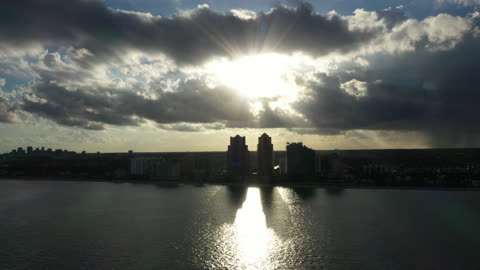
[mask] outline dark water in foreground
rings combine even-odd
[[[149,184],[119,184],[95,182],[33,181],[0,181],[0,269],[265,269],[480,269],[480,192],[456,191],[333,189],[249,188],[214,186],[196,187],[190,186],[166,187]]]

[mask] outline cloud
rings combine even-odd
[[[365,129],[400,129],[413,128],[410,124],[425,111],[422,101],[417,98],[422,96],[422,92],[404,90],[390,85],[371,83],[364,83],[368,89],[368,94],[360,98],[347,92],[342,88],[342,84],[339,77],[335,76],[331,76],[323,73],[318,73],[315,81],[308,81],[307,85],[311,90],[309,97],[299,102],[294,106],[319,128],[323,128],[344,130]]]
[[[342,65],[329,74],[319,73],[314,77],[302,82],[309,91],[306,97],[296,103],[294,107],[316,126],[322,128],[344,130],[376,130],[417,131],[427,134],[432,146],[440,147],[467,146],[479,146],[480,128],[477,123],[480,112],[480,90],[479,92],[480,80],[477,75],[480,70],[480,65],[476,59],[480,56],[478,50],[479,40],[471,36],[463,39],[454,49],[433,52],[429,48],[419,49],[415,52],[393,55],[387,54],[371,55],[367,57],[369,66],[357,66],[347,73]],[[360,97],[351,93],[366,93]]]
[[[400,7],[376,11],[356,10],[352,16],[341,16],[333,12],[323,15],[317,13],[306,3],[294,8],[280,6],[264,13],[237,10],[221,13],[213,11],[206,6],[164,17],[143,13],[114,10],[95,0],[62,1],[58,0],[42,1],[38,0],[14,1],[8,0],[0,12],[0,70],[5,74],[28,74],[34,78],[21,100],[0,97],[0,122],[15,122],[17,112],[22,110],[65,126],[76,126],[84,129],[101,130],[110,126],[138,126],[152,120],[160,129],[190,132],[231,128],[285,128],[297,133],[330,135],[353,134],[354,130],[373,131],[417,131],[428,135],[433,146],[467,146],[480,144],[477,116],[480,112],[479,71],[480,16],[476,14],[463,17],[441,14],[420,20],[407,18]],[[250,53],[268,51],[293,55],[297,52],[312,61],[325,61],[324,69],[294,70],[291,74],[298,74],[298,100],[286,105],[269,98],[248,98],[223,85],[214,85],[202,67],[204,62],[216,56],[235,57]],[[257,102],[261,105],[252,110],[252,102]]]
[[[224,129],[226,124],[220,123],[199,124],[191,123],[176,123],[174,124],[158,124],[157,126],[162,129],[167,130],[179,131],[184,132],[197,132],[211,130],[217,130]]]
[[[353,79],[349,81],[341,84],[340,87],[342,89],[347,93],[350,95],[358,97],[362,97],[366,95],[367,95],[367,83],[354,79]]]
[[[15,104],[13,104],[6,98],[1,96],[1,89],[0,91],[0,123],[11,123],[15,122],[17,118],[15,112],[16,108]]]
[[[235,16],[239,18],[244,20],[255,19],[256,15],[257,14],[253,11],[244,9],[231,9],[230,12]]]
[[[438,16],[426,18],[424,21],[424,25],[428,40],[432,43],[426,46],[434,50],[448,50],[454,48],[463,38],[466,32],[470,30],[471,26],[468,20],[463,19],[465,18],[451,16],[446,14],[439,14]]]
[[[54,121],[61,125],[82,127],[82,128],[98,130],[104,128],[104,124],[115,125],[139,125],[146,119],[163,124],[169,124],[182,122],[193,123],[209,123],[223,121],[246,121],[250,116],[248,101],[231,90],[226,88],[208,88],[203,81],[195,80],[186,80],[173,92],[159,90],[159,98],[149,98],[127,90],[117,89],[101,89],[89,88],[69,89],[51,82],[47,82],[36,85],[31,92],[25,94],[22,105],[22,109],[28,112],[33,113]]]
[[[8,97],[8,96],[2,89],[6,84],[6,79],[0,77],[0,123],[10,123],[15,122],[17,118],[15,113],[16,109],[16,105],[11,102]]]
[[[350,27],[360,27],[360,29],[377,29],[378,34],[369,42],[364,42],[354,50],[348,52],[344,52],[342,56],[349,59],[355,56],[369,55],[379,53],[397,54],[418,51],[422,51],[426,49],[433,52],[438,51],[444,51],[453,49],[467,37],[474,36],[478,36],[479,30],[479,21],[477,13],[463,17],[455,16],[443,13],[420,20],[408,18],[404,15],[402,10],[397,8],[380,11],[366,11],[361,9],[355,11],[353,16],[343,16],[349,23]]]
[[[114,10],[104,6],[103,2],[94,0],[77,0],[73,1],[53,0],[48,1],[34,0],[21,1],[9,0],[2,3],[2,16],[0,16],[0,43],[19,48],[41,43],[45,48],[56,49],[71,47],[78,49],[75,59],[83,61],[101,61],[112,57],[121,58],[124,52],[133,49],[154,53],[163,53],[174,59],[179,63],[187,64],[198,63],[209,59],[214,56],[222,56],[233,57],[255,52],[272,51],[287,53],[302,51],[319,57],[335,51],[342,52],[353,50],[361,44],[370,41],[379,31],[374,28],[351,28],[348,20],[334,13],[323,15],[315,13],[309,4],[302,3],[296,8],[280,6],[265,13],[259,13],[254,16],[251,12],[236,10],[224,13],[215,12],[206,7],[201,7],[188,12],[183,12],[167,17],[155,16],[145,13]]]
[[[19,103],[22,110],[53,121],[60,125],[81,127],[85,129],[98,130],[105,129],[105,125],[128,126],[138,126],[144,124],[148,120],[156,122],[161,129],[183,131],[202,131],[210,129],[235,128],[272,128],[311,127],[311,124],[302,117],[280,107],[272,108],[270,104],[277,99],[264,98],[259,110],[254,112],[252,108],[251,100],[233,89],[220,85],[215,87],[209,86],[202,78],[192,79],[187,78],[178,82],[174,89],[157,88],[152,96],[145,95],[132,89],[122,88],[107,88],[93,85],[85,86],[70,85],[54,81],[42,82],[35,85],[28,91],[23,92],[23,99]]]

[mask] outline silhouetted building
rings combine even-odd
[[[22,147],[18,147],[17,150],[17,154],[22,155],[26,154],[25,153],[25,151]]]
[[[321,170],[325,173],[325,175],[328,179],[343,178],[345,173],[346,167],[344,163],[340,158],[340,157],[337,153],[333,153],[324,157],[323,167],[325,167]]]
[[[248,146],[246,145],[246,141],[245,137],[237,135],[234,137],[230,137],[230,145],[228,146],[227,157],[227,171],[230,176],[239,177],[246,177],[249,173],[249,161],[248,157],[249,155]]]
[[[271,138],[264,132],[261,137],[258,138],[257,152],[258,170],[258,174],[260,178],[265,179],[270,179],[273,175],[273,145],[271,142]]]
[[[33,147],[32,146],[28,146],[27,149],[27,154],[31,154],[33,150]]]
[[[165,180],[172,181],[178,179],[179,172],[179,168],[178,164],[172,161],[166,159],[162,157],[158,158],[152,158],[136,157],[130,159],[130,175],[135,176],[141,176],[146,177],[150,179]]]
[[[144,165],[144,158],[142,157],[138,157],[136,158],[131,158],[130,161],[130,174],[136,176],[143,176],[144,174],[143,163]]]
[[[300,141],[299,143],[293,143],[287,144],[286,162],[287,164],[287,175],[290,177],[310,177],[315,175],[315,151],[303,145]]]
[[[194,153],[190,152],[181,155],[178,159],[180,167],[180,176],[187,181],[192,181],[199,182],[208,179],[212,180],[214,179],[221,180],[225,174],[226,162],[225,153]]]

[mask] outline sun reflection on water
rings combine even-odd
[[[277,235],[273,229],[267,226],[267,219],[263,209],[260,188],[249,187],[246,191],[246,195],[241,207],[237,210],[233,223],[224,223],[217,227],[206,227],[200,236],[198,246],[195,250],[195,263],[209,269],[281,269],[287,259],[284,251],[290,247],[289,243],[285,243]]]
[[[234,225],[233,225],[236,237],[237,254],[245,269],[269,269],[269,258],[277,240],[274,232],[267,227],[266,217],[263,211],[261,202],[260,191],[258,188],[248,188],[246,199],[242,206],[237,212]]]

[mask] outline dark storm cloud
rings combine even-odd
[[[18,46],[41,43],[47,48],[75,47],[88,49],[92,55],[86,55],[85,59],[91,58],[97,60],[116,55],[120,57],[122,52],[131,48],[164,53],[181,63],[197,63],[216,55],[225,56],[235,56],[250,52],[267,51],[274,51],[290,53],[296,51],[303,51],[316,56],[323,55],[333,51],[348,51],[373,38],[378,33],[373,30],[349,30],[348,22],[343,18],[334,14],[324,16],[314,13],[310,5],[302,3],[295,9],[280,6],[267,13],[257,14],[256,19],[242,19],[230,13],[218,13],[206,8],[197,9],[186,14],[179,14],[169,17],[155,17],[144,14],[114,10],[106,7],[101,1],[89,0],[66,1],[62,0],[8,0],[2,2],[0,13],[0,40],[4,43]]]
[[[271,109],[265,100],[264,108],[256,114],[252,113],[248,99],[231,89],[224,87],[209,88],[202,80],[185,80],[173,91],[158,90],[158,98],[149,98],[129,90],[93,88],[80,88],[72,90],[52,82],[44,82],[33,87],[31,91],[25,94],[23,99],[20,103],[23,110],[53,121],[61,125],[70,126],[75,126],[87,129],[98,130],[105,129],[104,124],[122,126],[135,126],[144,123],[146,119],[158,122],[158,127],[166,130],[189,131],[198,131],[210,129],[235,128],[266,128],[305,127],[310,126],[305,120],[298,116],[292,115],[278,108]]]
[[[384,81],[405,88],[411,88],[416,89],[418,97],[409,103],[417,102],[422,99],[426,104],[424,109],[425,113],[422,118],[417,119],[418,130],[422,130],[428,135],[432,145],[437,147],[454,146],[480,146],[480,125],[478,125],[478,117],[480,110],[480,64],[477,60],[480,56],[478,49],[480,45],[480,39],[468,36],[453,50],[436,53],[419,52],[402,57],[390,57],[377,61],[378,65],[370,76],[384,79]],[[478,20],[474,23],[478,26]]]
[[[279,128],[302,127],[309,127],[312,125],[303,118],[301,116],[295,115],[288,111],[283,110],[283,108],[279,107],[272,108],[270,104],[278,100],[278,98],[261,98],[261,108],[258,112],[254,121],[250,121],[246,123],[229,123],[229,127],[262,128]]]
[[[34,87],[33,91],[25,95],[22,106],[23,110],[33,113],[52,120],[62,125],[71,126],[76,126],[88,129],[104,129],[104,124],[117,125],[138,125],[148,119],[163,124],[184,122],[191,123],[209,123],[223,121],[245,121],[250,117],[249,106],[245,99],[229,89],[223,88],[208,88],[203,82],[196,80],[190,80],[185,82],[174,92],[159,91],[159,98],[151,99],[126,90],[96,89],[82,89],[70,90],[54,83],[42,83]]]
[[[347,75],[343,72],[329,75],[323,74],[316,74],[317,80],[311,80],[304,83],[311,89],[310,97],[297,103],[295,107],[318,127],[342,130],[354,130],[358,129],[373,130],[420,131],[427,135],[432,146],[438,147],[467,146],[480,146],[480,126],[477,119],[480,114],[480,79],[478,75],[480,71],[480,65],[477,60],[480,56],[478,49],[479,43],[478,38],[467,37],[453,50],[433,53],[425,50],[401,55],[379,55],[368,58],[370,62],[376,64],[368,69]],[[354,78],[366,82],[367,92],[365,96],[357,97],[348,93],[342,88],[342,84]]]
[[[77,126],[88,129],[100,130],[104,128],[100,123],[105,123],[117,125],[134,125],[138,123],[129,116],[118,114],[114,109],[122,104],[112,99],[109,91],[99,91],[88,89],[89,90],[72,91],[52,83],[42,83],[35,86],[32,94],[26,94],[24,98],[22,109],[49,119],[53,120],[59,124],[69,126]]]
[[[287,128],[293,126],[304,126],[305,122],[303,118],[293,116],[288,113],[281,110],[277,108],[272,110],[267,103],[263,105],[264,110],[259,115],[258,124],[258,128]]]
[[[84,81],[93,77],[95,70],[90,69],[85,67],[77,67],[73,65],[68,65],[63,62],[59,53],[57,52],[45,54],[40,60],[44,65],[31,65],[30,67],[41,81],[46,82],[52,81],[73,82]]]
[[[381,84],[377,85],[373,83],[368,84],[368,95],[363,97],[358,97],[350,94],[343,90],[341,86],[340,78],[336,76],[329,76],[321,73],[316,76],[320,82],[315,81],[307,82],[307,86],[311,89],[311,93],[310,98],[298,102],[295,106],[302,113],[319,128],[325,128],[341,130],[366,129],[405,129],[407,124],[421,116],[424,112],[425,101],[422,92],[396,88],[392,86]]]

